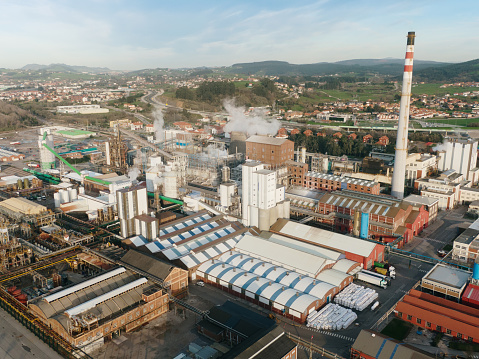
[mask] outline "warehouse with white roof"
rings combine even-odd
[[[302,224],[283,219],[279,219],[270,229],[271,232],[317,246],[323,248],[329,249],[344,254],[345,258],[362,264],[366,268],[371,268],[375,260],[382,263],[384,256],[384,245],[369,241],[349,236]]]
[[[299,322],[304,322],[308,314],[329,302],[335,295],[352,282],[354,273],[362,267],[359,263],[345,259],[341,253],[328,249],[322,249],[307,243],[300,242],[280,235],[264,232],[259,236],[254,236],[246,232],[236,245],[235,248],[214,259],[209,260],[200,265],[195,272],[195,277],[221,289],[258,305],[279,313]]]

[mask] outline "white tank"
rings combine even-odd
[[[85,192],[85,191],[84,187],[79,187],[79,192],[77,193],[82,194],[86,193]]]
[[[70,193],[70,201],[72,201],[77,200],[78,196],[78,192],[76,188],[72,188],[71,192]]]
[[[59,191],[60,195],[60,200],[62,204],[65,203],[71,202],[69,200],[69,195],[67,190],[61,190]]]
[[[55,208],[59,208],[61,203],[60,198],[60,194],[61,193],[57,192],[55,193],[54,194],[54,204]]]

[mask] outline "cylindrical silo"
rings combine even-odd
[[[61,197],[59,192],[55,192],[57,193],[54,193],[54,204],[55,208],[59,208],[61,203],[61,201],[60,197]]]

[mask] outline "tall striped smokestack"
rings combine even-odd
[[[396,145],[395,154],[394,171],[392,179],[392,188],[391,195],[401,200],[404,196],[404,188],[407,154],[408,126],[409,119],[410,101],[412,81],[414,46],[415,32],[409,32],[407,38],[407,46],[403,78],[400,106],[398,126]]]

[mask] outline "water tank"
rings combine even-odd
[[[473,272],[472,279],[475,280],[479,280],[479,256],[475,261],[473,265]]]
[[[361,213],[361,219],[360,238],[363,239],[367,239],[368,237],[369,218],[369,213]]]

